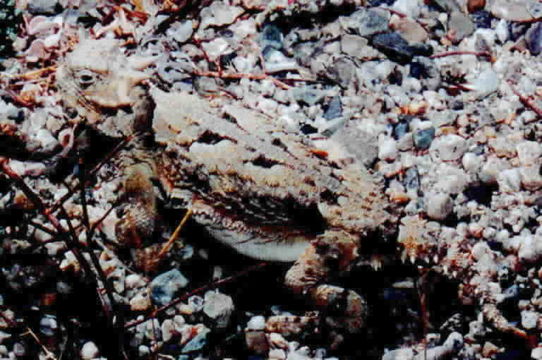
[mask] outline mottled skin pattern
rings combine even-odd
[[[297,134],[289,131],[279,123],[259,113],[228,102],[224,99],[207,100],[197,95],[186,93],[166,93],[151,85],[147,97],[143,87],[138,85],[145,77],[134,64],[144,64],[143,59],[126,58],[113,40],[87,40],[79,45],[58,70],[57,79],[65,107],[77,109],[79,119],[110,136],[128,136],[145,130],[154,136],[156,147],[152,150],[136,144],[130,153],[125,153],[124,184],[129,204],[118,226],[119,241],[134,245],[154,231],[155,201],[151,178],[158,177],[172,202],[193,212],[193,219],[204,226],[214,237],[246,255],[260,259],[295,263],[286,274],[286,285],[296,293],[308,296],[318,308],[326,309],[328,324],[353,332],[362,327],[365,306],[363,300],[355,292],[325,284],[332,274],[347,270],[356,258],[365,238],[374,233],[386,233],[395,227],[381,183],[363,167],[349,159],[331,159]],[[270,320],[269,327],[275,330],[281,328],[281,319]],[[154,113],[149,117],[149,103],[155,103]],[[146,130],[143,124],[151,124]]]

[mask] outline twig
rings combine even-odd
[[[159,260],[162,257],[170,250],[174,243],[177,239],[179,235],[181,230],[190,217],[192,213],[192,209],[188,209],[188,210],[183,217],[175,230],[168,240],[167,242],[162,248],[158,255],[157,256]]]
[[[46,358],[44,359],[49,360],[57,360],[56,356],[51,351],[46,348],[38,337],[33,331],[30,327],[26,327],[26,332],[22,334],[22,336],[26,335],[30,335],[42,349],[45,352]]]
[[[265,80],[269,79],[276,85],[281,88],[287,90],[292,87],[279,80],[267,74],[260,74],[238,73],[229,73],[214,71],[202,71],[196,70],[192,72],[193,75],[200,76],[213,77],[227,79],[239,79],[246,78],[252,80]]]
[[[57,67],[56,65],[52,65],[44,68],[31,71],[21,74],[12,74],[0,73],[0,79],[1,77],[10,78],[21,78],[27,80],[38,77],[39,76],[43,73],[55,71]]]
[[[160,313],[172,307],[194,295],[201,293],[234,281],[250,273],[265,267],[267,264],[266,262],[262,262],[248,268],[233,275],[211,283],[195,289],[191,291],[180,296],[174,300],[167,304],[162,306],[155,310],[147,316],[142,319],[136,320],[130,322],[125,325],[125,329],[131,328],[147,321],[152,318],[154,318]]]
[[[486,51],[478,51],[480,52],[474,51],[449,51],[451,52],[447,52],[431,55],[429,58],[433,59],[451,56],[464,55],[472,55],[489,58],[490,61],[493,62],[493,56],[490,52]]]
[[[521,94],[514,86],[509,79],[507,82],[511,89],[514,94],[518,97],[522,104],[529,108],[536,113],[538,117],[542,117],[542,109],[541,109],[530,99],[524,95]]]

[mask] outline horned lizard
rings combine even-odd
[[[327,284],[328,279],[335,273],[347,270],[358,255],[359,249],[371,234],[385,233],[395,225],[379,178],[353,160],[333,159],[322,151],[317,151],[310,142],[259,112],[222,99],[209,100],[199,95],[186,92],[167,93],[144,81],[149,77],[142,70],[149,62],[136,56],[126,57],[115,40],[83,40],[57,70],[57,84],[66,110],[74,122],[84,122],[106,135],[118,137],[141,134],[151,134],[155,140],[152,146],[146,146],[137,137],[129,154],[124,156],[124,184],[128,201],[126,214],[118,224],[118,238],[148,237],[155,227],[156,200],[150,179],[157,176],[168,196],[183,207],[191,210],[195,221],[203,226],[216,239],[253,258],[294,263],[285,276],[285,283],[294,293],[306,295],[320,308],[332,311],[334,325],[349,331],[357,331],[362,325],[366,307],[362,298],[355,292]]]

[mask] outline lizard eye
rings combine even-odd
[[[81,87],[85,88],[95,83],[96,79],[96,74],[93,72],[89,70],[81,70],[78,74],[77,78],[78,82]]]

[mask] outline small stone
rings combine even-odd
[[[449,32],[449,36],[454,43],[458,43],[466,37],[470,35],[474,32],[475,28],[473,23],[471,19],[466,15],[460,11],[453,11],[450,17],[448,24]]]
[[[382,160],[387,161],[391,161],[395,160],[398,154],[397,145],[396,147],[396,142],[393,138],[389,138],[385,137],[386,138],[381,138],[379,142],[379,148],[378,157]]]
[[[542,347],[536,347],[538,348],[534,348],[531,352],[531,359],[538,360],[542,360]]]
[[[420,150],[425,150],[429,148],[430,147],[435,135],[435,128],[433,127],[429,127],[429,128],[416,131],[413,138],[415,147]]]
[[[232,51],[229,44],[225,39],[219,37],[207,42],[202,42],[201,45],[204,50],[208,56],[210,60],[216,60],[221,56],[229,53]]]
[[[266,322],[264,317],[262,316],[254,316],[248,321],[246,329],[249,330],[264,330],[266,326]]]
[[[404,183],[405,187],[410,190],[418,190],[420,186],[420,181],[419,174],[416,168],[412,167],[407,170],[405,174]]]
[[[342,116],[342,105],[340,96],[334,96],[331,100],[327,106],[323,115],[323,117],[327,120],[331,120]]]
[[[492,69],[487,69],[479,74],[477,78],[473,80],[470,84],[465,86],[472,91],[474,91],[477,98],[481,98],[486,96],[498,90],[500,83],[499,77],[497,75]]]
[[[434,90],[439,87],[441,82],[441,78],[439,68],[435,64],[433,60],[426,57],[416,56],[410,64],[410,76],[411,76],[417,79],[427,79],[429,80],[422,83],[427,86],[429,90]]]
[[[55,316],[51,315],[45,315],[40,321],[40,333],[44,335],[45,336],[50,337],[56,335],[58,328],[58,324]]]
[[[165,273],[159,275],[153,279],[150,285],[151,293],[151,297],[154,302],[160,306],[164,305],[171,302],[176,293],[182,288],[186,287],[188,280],[184,277],[180,271],[176,269],[173,269]]]
[[[206,346],[207,342],[207,336],[210,331],[210,330],[206,328],[202,328],[200,332],[189,341],[184,346],[182,350],[183,353],[189,353],[201,350],[202,348]]]
[[[542,176],[540,173],[539,166],[527,166],[519,168],[521,179],[521,183],[523,187],[527,190],[534,191],[542,188]]]
[[[274,49],[279,50],[283,48],[283,36],[281,30],[277,26],[273,25],[266,25],[262,30],[259,41],[260,41],[260,45],[261,49],[266,49],[268,46]]]
[[[33,15],[53,15],[57,13],[61,10],[57,0],[33,0],[28,2],[28,11]]]
[[[449,195],[443,193],[439,193],[435,194],[428,193],[425,198],[426,205],[426,209],[428,217],[437,220],[444,220],[452,212],[453,208],[453,202]]]
[[[204,7],[201,11],[200,15],[201,21],[201,27],[204,28],[211,26],[221,26],[230,24],[234,22],[244,11],[241,7],[234,6],[230,4],[223,1],[213,1],[210,6]]]
[[[194,24],[192,20],[188,20],[181,22],[177,22],[171,25],[169,29],[166,31],[166,35],[174,40],[178,43],[181,44],[189,40],[192,36],[194,30],[193,29]]]
[[[359,24],[357,29],[357,33],[361,36],[365,37],[373,35],[377,33],[384,32],[388,30],[388,19],[381,11],[373,10],[369,10],[367,11],[362,11],[359,17]]]
[[[397,349],[387,352],[382,356],[382,360],[410,360],[414,359],[414,353],[412,349],[410,348],[405,348],[401,349]]]
[[[325,96],[325,92],[314,87],[310,86],[304,86],[302,87],[295,87],[292,91],[293,98],[297,101],[305,104],[311,106],[316,104],[323,100]]]
[[[396,32],[391,33],[377,34],[372,39],[372,46],[374,47],[386,55],[390,60],[403,64],[409,63],[411,61],[415,54],[411,46],[409,46],[408,42],[404,39]]]
[[[467,3],[467,9],[469,13],[473,13],[477,11],[482,10],[484,9],[486,4],[486,0],[468,0]]]
[[[90,360],[97,357],[99,353],[99,350],[95,344],[91,341],[84,343],[80,353],[83,360]]]
[[[495,0],[491,2],[490,11],[495,17],[510,21],[517,22],[528,21],[540,17],[541,5],[538,1],[534,0]]]
[[[150,308],[152,305],[150,298],[147,293],[139,293],[129,300],[130,308],[133,311],[144,311]]]
[[[140,275],[136,274],[130,274],[126,276],[125,281],[125,285],[127,289],[132,289],[142,287],[146,285],[145,281]]]
[[[476,28],[479,29],[490,29],[492,25],[491,26],[491,21],[493,18],[489,12],[481,10],[482,11],[478,11],[471,13],[471,18],[474,23]]]
[[[269,351],[268,358],[271,360],[285,360],[286,358],[286,353],[284,350],[280,349],[272,349]]]
[[[393,16],[390,22],[391,29],[397,32],[406,40],[411,43],[421,43],[426,41],[428,37],[428,34],[424,28],[417,22],[410,18],[406,17],[402,18],[397,16]]]
[[[295,59],[286,57],[282,52],[272,48],[264,53],[265,65],[267,73],[273,73],[291,70],[297,70],[299,66],[298,65]]]
[[[515,169],[509,169],[501,171],[497,177],[497,181],[499,186],[499,191],[507,193],[514,193],[519,191],[521,186],[521,177],[518,169],[514,168]]]
[[[360,58],[365,55],[363,50],[368,46],[368,40],[360,36],[346,34],[341,37],[340,46],[342,52],[348,55]]]
[[[162,340],[165,342],[167,342],[173,338],[173,336],[177,334],[177,333],[174,321],[170,319],[167,319],[162,322],[161,326]]]
[[[26,354],[26,348],[24,344],[20,342],[16,342],[13,346],[13,354],[17,357],[24,357]]]
[[[532,311],[522,311],[521,314],[521,324],[523,328],[527,329],[527,330],[536,328],[539,317],[539,313]]]
[[[466,141],[461,137],[457,135],[452,134],[448,135],[442,136],[433,141],[430,147],[430,153],[435,159],[439,159],[443,161],[448,161],[455,160],[459,159],[463,155],[466,150]]]
[[[209,318],[214,319],[218,328],[222,328],[227,327],[232,313],[234,310],[234,306],[233,301],[231,297],[214,291],[210,291],[205,294],[203,311]]]
[[[542,149],[541,145],[537,142],[533,141],[524,141],[516,145],[517,155],[519,159],[521,165],[526,166],[531,166],[536,164],[540,158],[542,154]]]

